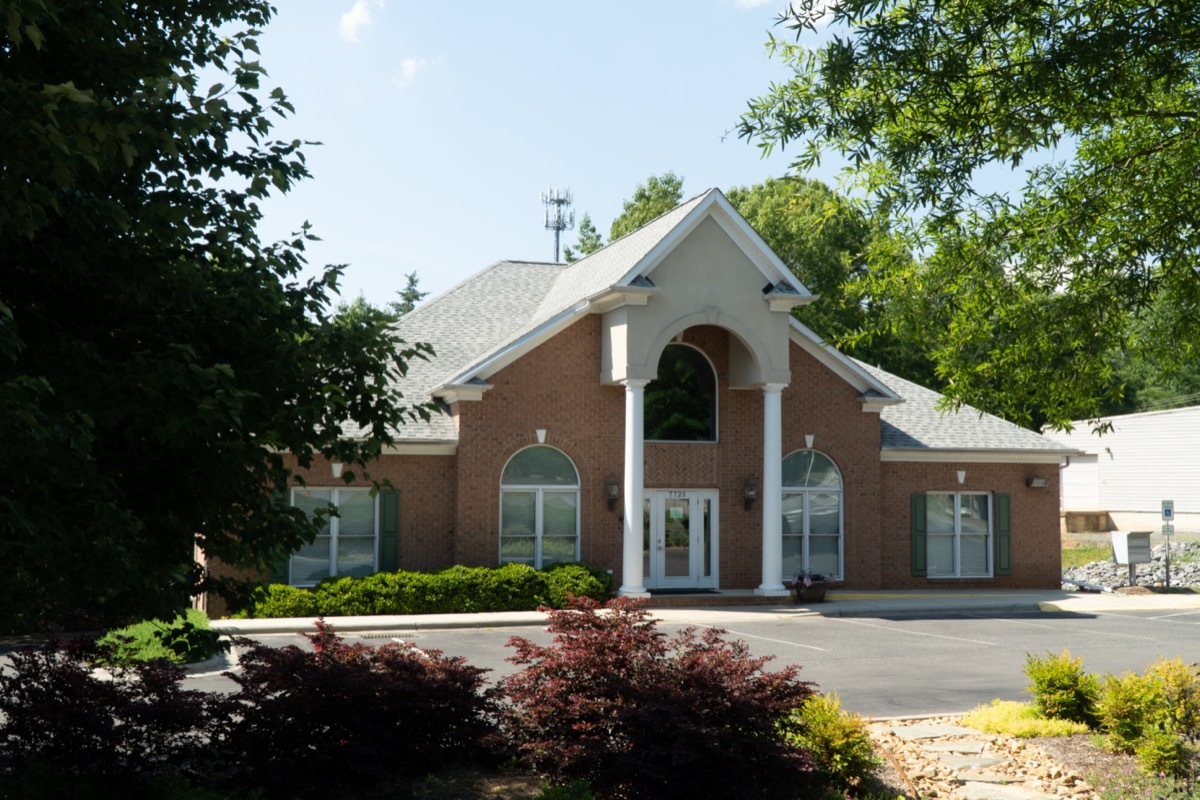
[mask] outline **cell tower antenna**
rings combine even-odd
[[[575,216],[574,211],[566,211],[573,203],[573,198],[569,189],[564,191],[548,188],[541,196],[541,202],[546,206],[545,215],[545,229],[554,231],[554,262],[559,263],[560,239],[562,231],[574,229],[575,223]]]

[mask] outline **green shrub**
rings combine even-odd
[[[1158,684],[1162,699],[1161,712],[1162,716],[1161,723],[1167,729],[1194,742],[1200,738],[1200,670],[1195,663],[1186,665],[1181,658],[1169,659],[1158,658],[1148,669],[1147,676]]]
[[[321,616],[363,616],[377,613],[376,608],[378,601],[378,582],[369,581],[365,578],[325,578],[312,592],[313,601],[317,603],[317,614]]]
[[[870,777],[880,763],[865,723],[859,715],[843,711],[837,693],[813,694],[803,705],[794,711],[788,727],[787,739],[812,755],[818,769],[831,788],[842,790],[854,788]]]
[[[569,597],[587,597],[600,601],[608,599],[613,579],[606,571],[576,563],[556,564],[541,571],[524,564],[511,563],[495,568],[454,566],[432,573],[398,571],[377,573],[361,578],[344,577],[327,579],[311,590],[276,584],[258,588],[252,593],[250,606],[235,615],[244,618],[339,616],[352,615],[463,613],[498,611],[533,610],[540,606],[567,607]]]
[[[575,562],[563,562],[548,567],[544,569],[548,580],[548,604],[555,608],[565,608],[568,604],[570,597],[588,597],[602,603],[611,595],[612,583],[612,576],[608,571]]]
[[[1187,665],[1180,659],[1163,659],[1159,658],[1141,675],[1126,673],[1119,677],[1111,676],[1105,682],[1098,706],[1101,725],[1106,735],[1106,745],[1113,750],[1136,755],[1143,770],[1181,776],[1185,774],[1192,756],[1183,738],[1195,741],[1200,735],[1200,675],[1195,664]]]
[[[1178,777],[1184,777],[1188,775],[1193,754],[1178,734],[1160,729],[1151,729],[1138,741],[1134,752],[1141,768],[1146,772],[1152,774],[1163,774]]]
[[[1099,689],[1098,678],[1083,671],[1081,658],[1071,658],[1069,651],[1065,650],[1059,655],[1048,654],[1044,659],[1027,653],[1025,673],[1031,682],[1028,689],[1040,714],[1046,718],[1067,720],[1082,723],[1090,727],[1097,726],[1096,705]]]
[[[961,724],[984,732],[1005,734],[1021,738],[1063,736],[1088,732],[1088,726],[1082,723],[1059,719],[1049,719],[1042,716],[1033,704],[995,699],[990,704],[978,706],[961,718]]]
[[[312,617],[318,616],[316,600],[312,591],[283,584],[272,584],[255,590],[252,596],[253,605],[247,614],[252,618]]]
[[[1150,721],[1153,706],[1159,702],[1157,687],[1144,676],[1128,672],[1120,676],[1108,676],[1103,686],[1097,705],[1100,726],[1106,735],[1106,746],[1113,751],[1133,754]]]
[[[210,629],[205,614],[197,609],[189,609],[171,621],[149,620],[109,632],[97,641],[97,663],[106,666],[130,666],[137,662],[164,660],[174,663],[191,663],[204,660],[229,649],[229,642],[220,639],[220,634]]]

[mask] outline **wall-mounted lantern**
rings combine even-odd
[[[743,489],[743,493],[744,509],[749,511],[757,497],[757,485],[753,474],[746,478]]]
[[[611,477],[605,480],[604,488],[606,500],[610,511],[614,510],[620,497],[620,480]]]

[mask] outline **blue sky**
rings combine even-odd
[[[550,186],[573,191],[577,218],[587,211],[604,237],[623,202],[650,175],[672,170],[685,178],[685,197],[710,188],[752,184],[787,172],[787,155],[767,159],[733,132],[745,103],[788,75],[784,65],[768,60],[763,46],[785,2],[778,0],[612,0],[602,3],[526,0],[494,5],[386,0],[285,0],[259,42],[270,86],[280,85],[296,107],[296,115],[278,125],[277,135],[323,142],[305,149],[314,178],[267,202],[260,232],[266,240],[283,239],[308,219],[323,241],[309,248],[311,264],[347,263],[341,294],[347,300],[361,293],[377,305],[393,299],[408,272],[417,272],[421,288],[437,294],[499,259],[553,260],[553,236],[544,229],[540,192]],[[567,232],[563,242],[575,243],[576,232]]]

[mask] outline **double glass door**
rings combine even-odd
[[[718,588],[718,493],[713,490],[681,489],[656,489],[644,491],[643,573],[647,588],[654,589]]]

